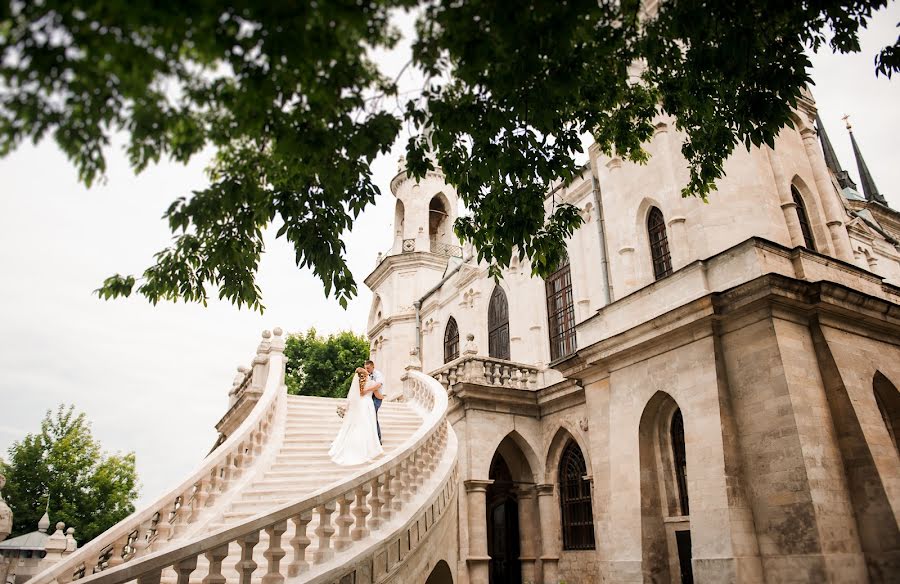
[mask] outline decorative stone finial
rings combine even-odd
[[[73,527],[69,527],[66,531],[66,553],[74,552],[77,548],[77,542],[74,537],[74,533],[75,531]]]
[[[38,531],[42,533],[46,533],[50,526],[50,521],[48,512],[45,512],[39,521],[38,526]]]
[[[465,345],[463,353],[467,355],[476,355],[478,351],[477,346],[474,341],[474,334],[470,333],[466,335],[467,341]]]
[[[265,339],[269,339],[272,335],[271,331],[267,330],[264,330],[262,333],[262,338]]]
[[[275,327],[274,330],[274,334],[277,338],[278,337],[282,336],[283,332],[283,330],[279,327]]]
[[[421,361],[419,357],[419,353],[418,349],[414,347],[409,351],[410,355],[409,363],[405,368],[406,371],[413,370],[417,370],[421,371],[422,367]]]

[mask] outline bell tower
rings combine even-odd
[[[462,248],[452,229],[457,216],[458,196],[454,188],[447,183],[439,169],[430,172],[418,181],[406,172],[405,160],[400,158],[399,171],[390,184],[391,192],[396,197],[392,248],[386,256],[379,256],[377,265],[364,282],[374,292],[367,330],[372,358],[386,377],[388,392],[400,390],[400,377],[410,360],[410,352],[418,348],[416,310],[416,304],[422,296],[437,284],[445,274],[451,258],[462,258]]]

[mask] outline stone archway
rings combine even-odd
[[[453,584],[453,577],[449,566],[446,561],[440,560],[432,570],[425,583],[426,584]]]

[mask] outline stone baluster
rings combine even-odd
[[[210,482],[209,478],[205,478],[200,481],[191,503],[191,513],[189,518],[189,522],[192,523],[196,521],[200,513],[205,506],[210,493]]]
[[[158,568],[153,570],[146,572],[142,574],[137,577],[137,584],[160,584],[162,573],[162,568]]]
[[[235,567],[238,572],[240,584],[251,584],[252,580],[252,575],[258,566],[253,557],[253,550],[260,540],[260,534],[257,530],[238,539],[238,544],[241,550],[241,558],[237,563]]]
[[[334,546],[336,551],[342,551],[351,545],[350,529],[354,521],[350,508],[353,501],[353,494],[349,492],[338,497],[337,501],[338,507],[338,516],[335,521],[337,525],[337,533],[334,539]]]
[[[391,482],[392,504],[392,511],[398,512],[402,509],[404,500],[403,497],[403,485],[402,476],[403,472],[402,463],[397,465],[394,469]]]
[[[204,554],[208,562],[207,574],[202,580],[202,584],[226,584],[226,579],[222,573],[222,564],[224,560],[228,555],[228,544],[225,544],[208,551]]]
[[[221,475],[221,479],[219,482],[219,494],[224,493],[227,489],[232,478],[233,460],[233,454],[231,453],[226,455],[224,463],[220,471]]]
[[[394,501],[394,510],[399,512],[402,508],[404,503],[408,502],[411,497],[411,493],[409,481],[409,464],[408,459],[400,462],[398,468],[399,470],[396,479],[397,483],[397,487],[395,491],[397,495]]]
[[[180,502],[175,512],[174,531],[174,537],[180,537],[185,531],[189,524],[189,518],[191,514],[191,500],[194,489],[193,485],[180,495]]]
[[[406,475],[404,481],[409,494],[409,498],[412,498],[418,491],[418,486],[416,460],[418,453],[417,451],[411,453],[406,462],[406,469],[405,467]]]
[[[190,580],[190,576],[196,568],[198,559],[196,555],[179,561],[174,564],[174,568],[177,574],[177,579],[176,584],[189,584]]]
[[[393,515],[393,501],[395,497],[394,484],[397,470],[393,469],[388,469],[383,478],[384,482],[383,487],[384,487],[382,496],[383,504],[381,511],[381,517],[383,518],[383,522],[390,522]]]
[[[132,557],[137,558],[144,555],[149,546],[149,539],[151,532],[152,520],[147,520],[140,525],[137,530],[137,534],[135,539],[132,543],[132,547],[134,551]]]
[[[369,535],[369,530],[367,524],[367,519],[371,512],[370,508],[367,501],[367,497],[371,490],[369,484],[364,484],[357,487],[355,491],[356,500],[353,513],[356,519],[354,526],[351,532],[351,537],[353,541],[358,541]]]
[[[280,562],[286,554],[285,550],[281,546],[281,540],[284,533],[287,529],[287,525],[286,521],[281,521],[265,529],[269,539],[268,548],[263,554],[267,561],[267,571],[262,580],[262,584],[282,584],[285,579],[280,569]]]
[[[124,555],[125,549],[128,545],[130,537],[130,534],[128,534],[113,543],[110,552],[109,558],[106,563],[106,568],[112,568],[125,563]]]
[[[426,444],[423,444],[416,454],[416,480],[417,488],[421,488],[424,484],[426,476],[426,468],[428,463],[427,458],[427,453]]]
[[[236,451],[232,457],[232,463],[231,480],[238,480],[241,476],[243,469],[243,463],[245,456],[246,443],[242,442],[238,446]]]
[[[369,499],[372,512],[372,516],[369,521],[370,529],[374,531],[378,530],[382,525],[384,521],[383,509],[384,507],[384,500],[381,487],[385,477],[382,475],[375,478],[370,482],[371,490],[371,495]]]
[[[157,551],[167,542],[168,542],[172,534],[172,526],[169,520],[170,512],[166,509],[158,511],[159,515],[156,527],[156,537],[155,537],[151,547],[151,551]]]
[[[310,511],[305,511],[297,515],[293,516],[291,519],[295,527],[295,532],[290,541],[293,552],[292,562],[288,565],[288,577],[294,577],[309,570],[309,564],[306,560],[306,548],[310,545],[311,541],[307,535],[307,528],[312,519],[312,515]]]
[[[319,524],[315,531],[317,538],[317,549],[314,555],[314,564],[320,564],[331,559],[335,553],[331,548],[331,538],[335,531],[330,520],[334,512],[336,507],[334,500],[316,507],[316,511],[319,519]]]
[[[207,483],[205,507],[213,507],[218,496],[220,488],[220,467],[216,465],[211,472]]]

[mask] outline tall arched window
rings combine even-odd
[[[673,455],[673,462],[676,478],[679,503],[681,514],[685,516],[689,515],[689,505],[686,474],[686,452],[684,436],[684,427],[682,414],[680,408],[674,412],[671,424],[671,440]]]
[[[658,280],[671,274],[672,272],[671,258],[664,219],[662,213],[656,206],[649,211],[647,226],[649,238],[651,255],[655,279]]]
[[[490,300],[488,312],[488,334],[489,356],[501,359],[510,359],[509,320],[509,315],[507,299],[504,290],[498,285],[494,289]]]
[[[595,549],[595,544],[590,482],[584,478],[587,473],[585,461],[581,450],[574,440],[570,440],[562,454],[560,461],[558,475],[564,550]]]
[[[804,246],[812,251],[816,251],[815,245],[808,217],[802,197],[796,187],[792,185],[791,190],[793,200],[796,205],[797,215],[804,241]]]
[[[559,268],[545,282],[546,289],[551,359],[554,360],[570,354],[576,350],[574,307],[570,267],[568,257],[565,257]]]
[[[459,357],[459,335],[457,323],[453,317],[450,318],[445,329],[444,340],[444,362],[446,363]]]

